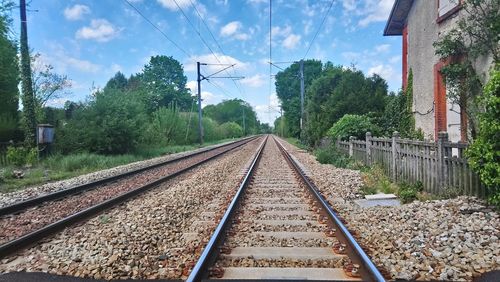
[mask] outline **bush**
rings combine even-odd
[[[479,133],[476,138],[468,149],[466,153],[471,168],[478,173],[483,184],[487,187],[488,201],[492,204],[500,206],[500,122],[499,118],[500,114],[500,73],[499,66],[491,72],[490,80],[484,88],[484,93],[479,99],[479,103],[485,110],[478,115],[479,121]]]
[[[380,165],[375,165],[362,172],[362,178],[363,182],[362,191],[366,194],[373,194],[378,192],[382,192],[387,194],[392,193],[397,193],[398,189],[397,185],[391,182],[391,181],[386,175],[383,169]]]
[[[243,131],[241,127],[241,126],[234,122],[227,122],[220,125],[220,128],[225,139],[226,138],[237,138],[243,136]]]
[[[370,117],[363,115],[356,115],[346,114],[332,126],[329,130],[327,134],[335,140],[338,138],[345,140],[352,136],[356,137],[357,139],[364,140],[366,135],[366,132],[370,132],[376,136],[379,131],[378,126],[372,123]]]
[[[20,147],[13,147],[11,146],[7,148],[7,159],[8,163],[9,163],[16,166],[31,165],[35,164],[37,162],[38,158],[38,152],[36,148],[28,149],[30,148]]]
[[[339,168],[344,168],[348,167],[352,160],[347,156],[341,152],[332,145],[325,148],[319,148],[314,151],[317,161],[323,164],[331,164]]]
[[[399,188],[398,195],[403,203],[407,203],[411,202],[416,199],[417,199],[418,194],[423,191],[423,186],[422,182],[418,181],[414,184],[402,183],[399,186]]]

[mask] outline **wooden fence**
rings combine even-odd
[[[418,180],[422,183],[425,191],[435,194],[443,194],[448,189],[452,189],[464,195],[471,195],[485,198],[485,188],[481,183],[478,175],[471,170],[464,155],[467,144],[462,142],[454,143],[449,141],[447,132],[439,132],[437,142],[409,140],[399,138],[399,134],[395,132],[392,138],[380,138],[372,137],[370,133],[366,133],[366,140],[356,140],[353,136],[347,141],[337,140],[336,147],[356,160],[360,161],[367,165],[380,164],[391,179],[396,182],[416,183]]]

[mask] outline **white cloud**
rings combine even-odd
[[[47,53],[40,53],[40,61],[44,64],[49,64],[54,66],[56,72],[61,73],[67,73],[69,68],[78,71],[88,73],[96,73],[102,69],[102,67],[89,61],[76,58],[67,54],[67,53],[63,46],[58,44],[49,44],[50,51]]]
[[[85,5],[76,4],[75,6],[65,8],[63,13],[64,13],[65,18],[68,20],[77,20],[82,19],[85,14],[90,14],[91,11],[89,7]]]
[[[343,0],[342,3],[344,10],[348,11],[352,11],[356,9],[357,7],[357,5],[356,0]]]
[[[389,59],[389,62],[393,64],[400,62],[401,58],[401,56],[399,55],[395,56],[394,56]]]
[[[231,37],[240,40],[247,40],[251,37],[249,35],[245,33],[240,31],[242,28],[242,23],[238,21],[233,21],[223,26],[220,31],[220,35],[223,37]]]
[[[247,3],[252,4],[259,4],[268,3],[268,0],[247,0]]]
[[[76,38],[95,40],[99,42],[106,42],[112,39],[118,35],[119,30],[110,23],[105,19],[92,19],[90,26],[83,27],[76,32]]]
[[[387,20],[393,5],[395,1],[391,0],[372,0],[368,1],[367,0],[364,10],[362,11],[363,17],[358,23],[358,26],[365,27],[371,23],[374,22],[386,21]]]
[[[248,77],[245,78],[241,80],[241,83],[250,87],[254,87],[256,88],[261,86],[264,85],[265,81],[264,76],[260,74],[258,74]]]
[[[374,66],[369,69],[368,72],[369,75],[376,74],[377,74],[383,78],[387,81],[389,81],[393,79],[394,77],[394,71],[391,65],[380,64],[375,66]]]
[[[228,55],[224,55],[219,53],[215,53],[219,61],[211,54],[208,54],[190,57],[185,64],[184,71],[196,71],[196,62],[201,62],[209,65],[202,66],[204,73],[209,72],[208,74],[218,71],[227,66],[222,66],[217,64],[235,64],[234,69],[237,70],[244,70],[248,68],[248,64]],[[230,68],[228,71],[232,71]]]
[[[178,10],[178,6],[183,9],[191,5],[191,1],[194,3],[195,2],[194,0],[176,0],[176,2],[173,1],[175,0],[158,0],[156,1],[164,7],[172,11],[176,11]],[[176,3],[177,1],[177,5]]]
[[[375,52],[379,53],[383,53],[388,52],[390,48],[390,44],[383,44],[375,46]]]
[[[114,63],[113,63],[110,68],[111,72],[114,74],[118,72],[123,72],[123,67],[121,65]]]
[[[300,35],[292,34],[288,35],[283,41],[283,47],[287,49],[294,49],[299,44],[301,37]]]
[[[50,99],[46,102],[46,106],[53,107],[62,108],[68,99],[66,98],[53,98],[55,99]]]
[[[237,21],[234,21],[227,24],[221,28],[220,33],[221,36],[228,37],[232,35],[238,31],[241,27],[242,26],[241,22]]]
[[[210,104],[214,104],[221,100],[222,96],[221,95],[217,95],[211,92],[207,91],[202,91],[201,94],[202,103],[202,107],[206,107],[205,106]],[[186,83],[186,87],[191,90],[192,96],[196,96],[198,92],[197,81],[190,81]]]
[[[277,96],[276,93],[272,93],[268,98],[269,104],[262,104],[254,106],[258,118],[261,122],[268,123],[272,126],[274,121],[280,114],[279,101]]]

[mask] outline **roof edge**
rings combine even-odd
[[[391,10],[391,12],[385,26],[383,35],[386,36],[402,35],[402,31],[409,13],[413,4],[414,0],[395,0],[394,4]]]

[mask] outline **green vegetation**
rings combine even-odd
[[[344,168],[348,168],[353,162],[353,160],[345,154],[336,149],[334,145],[323,148],[318,148],[314,151],[317,161],[323,164],[331,164],[335,166],[335,167]]]
[[[380,130],[378,126],[373,123],[370,117],[363,115],[356,115],[346,114],[340,119],[328,130],[327,135],[331,137],[333,140],[337,140],[337,138],[344,140],[349,139],[350,136],[354,136],[355,138],[360,140],[364,140],[367,132],[371,132],[374,136],[378,136]]]
[[[471,167],[478,173],[483,183],[487,188],[488,199],[490,203],[500,207],[500,123],[499,119],[500,115],[500,70],[498,66],[497,68],[491,72],[490,79],[484,89],[484,93],[480,98],[479,102],[484,111],[478,114],[479,124],[479,133],[474,141],[468,149],[466,153]]]
[[[13,171],[19,169],[15,164],[0,169],[0,193],[5,193],[17,190],[32,185],[69,178],[83,174],[113,167],[164,155],[186,151],[195,149],[201,147],[198,145],[173,145],[159,148],[143,148],[139,147],[133,154],[113,155],[101,155],[93,153],[76,153],[69,155],[56,154],[41,160],[38,163],[34,162],[32,167],[22,169],[25,177],[18,179],[14,177]],[[214,142],[210,142],[203,144],[206,146],[229,141],[229,139],[225,139]],[[25,160],[18,163],[26,163]]]

